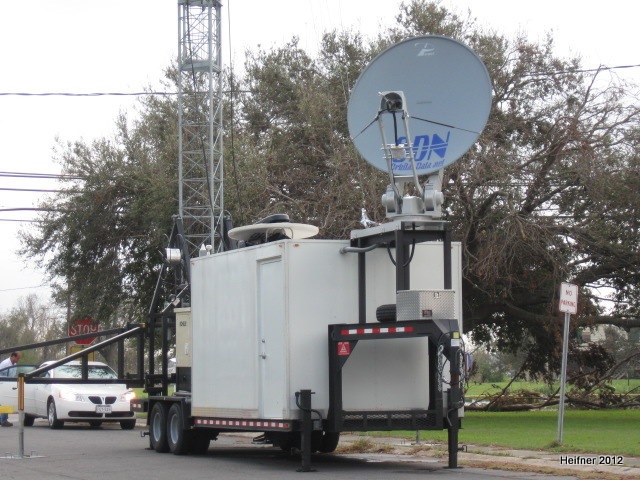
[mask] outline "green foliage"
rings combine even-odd
[[[383,187],[380,174],[363,162],[356,161],[354,149],[350,142],[346,124],[346,105],[349,89],[359,70],[370,56],[358,35],[330,33],[324,36],[323,48],[316,62],[299,48],[295,39],[285,46],[266,52],[250,53],[246,63],[247,76],[240,82],[239,109],[234,129],[233,177],[227,190],[228,204],[233,216],[247,224],[271,213],[287,212],[294,221],[311,223],[319,226],[324,238],[344,238],[357,224],[362,206],[375,212],[379,193]]]

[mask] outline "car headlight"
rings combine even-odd
[[[64,400],[71,401],[77,401],[79,402],[84,401],[84,396],[73,391],[68,389],[60,389],[58,393],[58,397]]]
[[[132,390],[128,390],[128,391],[121,395],[120,398],[120,402],[129,402],[134,399],[136,398],[136,393]]]

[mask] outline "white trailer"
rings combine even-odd
[[[457,348],[461,325],[461,245],[451,242],[447,222],[396,222],[353,232],[351,240],[287,239],[200,257],[190,260],[191,307],[175,309],[176,343],[176,393],[151,396],[147,402],[138,402],[138,408],[149,411],[150,442],[153,449],[179,454],[207,450],[210,440],[227,431],[258,431],[265,441],[286,450],[297,448],[303,452],[303,465],[313,451],[330,452],[336,448],[340,431],[408,429],[452,429],[458,434],[461,394],[457,381],[461,366]]]

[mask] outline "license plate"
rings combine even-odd
[[[112,411],[112,406],[110,405],[97,405],[96,408],[96,413],[105,414],[111,413]]]

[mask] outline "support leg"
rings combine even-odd
[[[449,468],[458,468],[458,437],[460,422],[458,411],[464,404],[462,392],[460,386],[460,375],[461,369],[459,353],[460,353],[460,333],[452,330],[450,340],[450,388],[448,391],[448,403],[447,408],[448,412],[447,417],[449,421],[448,430],[448,442]]]
[[[296,392],[296,396],[300,397],[298,405],[302,412],[301,451],[301,468],[297,470],[300,472],[308,472],[313,471],[311,467],[311,440],[313,429],[313,423],[311,415],[311,390],[301,390],[300,392]]]
[[[458,445],[459,421],[457,408],[449,413],[449,419],[451,423],[448,428],[448,468],[455,469],[453,468],[458,468]]]

